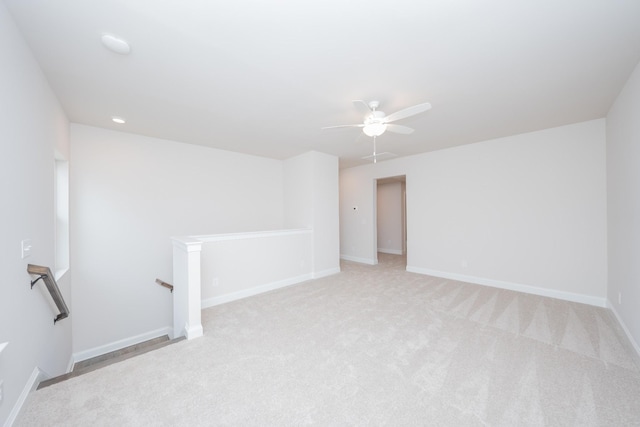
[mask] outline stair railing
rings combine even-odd
[[[29,264],[27,270],[29,274],[38,275],[36,279],[31,281],[31,289],[41,279],[43,280],[59,312],[59,314],[54,319],[54,324],[58,321],[68,317],[69,313],[69,310],[65,302],[53,275],[48,267]]]
[[[158,285],[162,286],[170,290],[172,294],[174,286],[162,280],[157,278],[155,281]]]

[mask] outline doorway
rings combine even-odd
[[[376,257],[378,253],[402,256],[404,263],[406,267],[407,243],[406,198],[406,175],[396,176],[376,179],[376,235],[374,241],[376,244]]]

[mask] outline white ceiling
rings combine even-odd
[[[397,122],[415,128],[414,135],[383,134],[378,140],[378,149],[402,156],[603,117],[640,58],[640,0],[321,0],[245,0],[223,1],[199,0],[4,0],[72,122],[280,159],[315,150],[339,156],[342,168],[368,162],[360,158],[371,154],[372,141],[358,129],[320,130],[325,126],[363,122],[363,113],[351,104],[353,99],[380,100],[380,110],[390,113],[425,101],[434,105],[431,111]],[[104,49],[99,40],[103,33],[115,34],[131,42],[132,53],[124,57]],[[126,125],[116,125],[109,120],[114,115],[126,117]]]

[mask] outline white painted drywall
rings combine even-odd
[[[348,169],[341,171],[341,253],[344,258],[374,263],[372,228],[374,179],[405,174],[407,178],[407,239],[408,269],[500,286],[516,288],[601,305],[606,294],[606,184],[605,161],[605,119],[592,121],[509,137]],[[358,211],[351,210],[357,204]]]
[[[0,170],[0,181],[2,204],[0,211],[0,270],[2,274],[0,285],[0,343],[9,343],[0,356],[0,379],[3,383],[3,401],[0,407],[0,425],[11,423],[37,375],[37,368],[49,375],[56,375],[66,372],[71,356],[71,319],[65,319],[54,325],[53,320],[57,313],[52,308],[51,299],[41,281],[30,290],[30,277],[27,273],[27,263],[47,266],[53,270],[55,261],[54,158],[55,149],[63,156],[68,154],[68,121],[59,104],[25,42],[15,26],[4,4],[0,1],[0,94],[0,141],[4,162]],[[74,308],[71,299],[68,273],[57,282],[74,318]],[[22,239],[32,239],[32,256],[21,259],[21,243]]]
[[[287,159],[283,162],[284,186],[284,229],[313,228],[313,160],[312,153],[310,152]]]
[[[312,151],[289,159],[284,160],[285,228],[312,228],[314,232],[313,242],[312,271],[313,277],[320,277],[339,272],[339,217],[338,213],[339,195],[338,170],[338,158],[334,156]]]
[[[403,211],[402,206],[403,191],[402,182],[392,182],[394,183],[377,184],[377,248],[378,252],[397,254],[403,254]]]
[[[202,307],[208,307],[312,279],[312,247],[313,231],[309,229],[269,231],[270,232],[243,233],[205,236],[193,236],[202,241],[201,261],[202,295]]]
[[[608,205],[608,300],[634,342],[637,351],[640,352],[640,312],[637,307],[640,300],[640,65],[638,65],[613,105],[607,116],[607,183]]]
[[[257,157],[198,146],[73,124],[71,130],[71,258],[74,264],[73,291],[77,308],[74,320],[74,353],[89,355],[91,349],[107,349],[110,343],[128,344],[133,340],[162,332],[171,325],[172,301],[168,290],[155,284],[156,277],[170,282],[172,275],[172,246],[170,237],[179,236],[281,229],[283,222],[283,172],[282,161]]]
[[[406,168],[402,164],[387,162],[382,162],[374,168],[367,166],[340,170],[339,180],[340,190],[339,196],[340,228],[340,258],[370,264],[377,264],[377,252],[376,245],[377,225],[374,220],[375,199],[373,196],[377,190],[376,178],[399,175],[404,173],[384,175],[388,169],[396,169],[403,172]]]

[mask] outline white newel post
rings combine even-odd
[[[204,334],[201,322],[201,272],[200,268],[201,258],[202,241],[188,237],[177,237],[172,239],[173,245],[173,282],[174,286],[173,293],[173,316],[174,338],[184,336],[188,339],[198,338]]]

